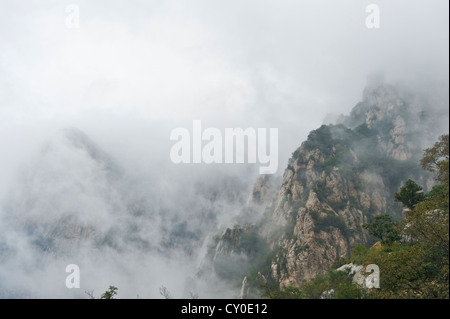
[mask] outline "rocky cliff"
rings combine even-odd
[[[387,84],[365,88],[361,101],[352,110],[349,116],[341,116],[335,125],[324,125],[310,133],[307,140],[294,152],[283,175],[278,192],[269,192],[270,177],[263,177],[258,180],[250,197],[249,206],[245,211],[258,210],[262,216],[254,223],[253,231],[265,245],[265,258],[250,256],[249,264],[253,271],[244,271],[250,280],[255,275],[254,266],[281,286],[300,286],[303,282],[327,271],[337,259],[349,257],[352,249],[357,244],[368,244],[372,239],[362,226],[381,213],[400,217],[402,212],[400,205],[394,201],[393,195],[409,177],[420,182],[428,190],[432,185],[432,179],[421,171],[419,162],[424,148],[429,146],[440,132],[434,131],[432,112],[424,112],[429,105],[419,103],[417,97]],[[218,242],[216,252],[220,250],[223,259],[238,250],[243,254],[249,247],[239,249],[239,239],[242,232],[227,230]],[[228,253],[223,250],[226,241],[234,243],[233,252]]]

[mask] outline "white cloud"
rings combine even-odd
[[[201,196],[203,190],[219,187],[228,195],[249,189],[258,166],[177,166],[170,162],[170,131],[176,127],[190,128],[194,119],[199,119],[205,127],[274,127],[279,129],[280,150],[279,169],[281,173],[289,156],[306,137],[309,131],[318,127],[327,113],[348,113],[359,100],[369,74],[374,71],[385,72],[387,80],[407,82],[426,92],[426,84],[442,81],[448,84],[448,1],[376,1],[381,10],[381,28],[374,30],[365,28],[365,7],[371,1],[293,1],[236,1],[94,1],[81,0],[72,2],[80,8],[80,28],[66,28],[66,3],[59,1],[0,2],[0,198],[6,198],[24,167],[35,166],[42,142],[51,139],[64,127],[79,127],[114,157],[136,184],[132,187],[118,187],[119,191],[137,192],[142,198],[148,191],[156,209],[166,207],[171,214],[142,224],[143,229],[152,230],[152,236],[140,234],[146,239],[157,239],[165,235],[161,228],[171,218],[203,222],[203,217],[212,209],[217,219],[204,227],[224,225],[231,220],[239,206],[226,196],[219,198],[215,204]],[[56,173],[70,166],[72,171],[61,173],[46,185],[40,185],[49,172],[39,171],[35,176],[38,183],[23,198],[35,193],[44,196],[35,209],[38,216],[54,195],[61,201],[50,212],[66,211],[75,206],[84,207],[84,221],[94,223],[97,217],[106,230],[118,220],[112,219],[105,223],[113,206],[120,211],[122,202],[108,201],[98,193],[107,193],[108,185],[85,154],[75,152],[64,144],[42,167]],[[176,251],[173,256],[150,255],[141,265],[138,257],[130,253],[121,256],[131,261],[129,266],[114,263],[115,253],[103,251],[111,266],[97,281],[91,272],[92,282],[106,290],[112,273],[129,272],[137,265],[136,273],[149,273],[147,284],[162,274],[159,284],[180,289],[183,276],[191,270],[195,261]],[[19,287],[27,285],[19,279],[25,268],[14,268],[22,261],[31,268],[34,258],[40,258],[26,240],[17,241],[17,235],[9,234],[8,241],[15,242],[23,253],[0,268],[0,279],[17,279]],[[45,270],[22,277],[34,282],[33,288],[45,295],[67,291],[57,289],[58,279],[44,291],[38,289],[60,268],[59,261]],[[59,195],[64,187],[61,178],[66,179],[70,189],[80,191],[75,195]],[[139,283],[141,277],[123,276],[118,281]],[[123,295],[134,297],[133,286],[129,283]],[[435,99],[448,102],[448,89]],[[96,266],[88,257],[82,256],[87,268]],[[186,270],[179,276],[173,276],[182,263]],[[157,297],[157,288],[151,286],[152,296]],[[90,209],[98,212],[98,216],[89,216]],[[146,266],[152,264],[154,268],[147,272]]]

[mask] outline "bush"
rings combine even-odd
[[[317,181],[315,187],[314,185],[313,190],[317,195],[318,199],[321,201],[325,201],[328,196],[331,195],[332,191],[326,185],[326,181],[319,181],[321,180]]]
[[[352,252],[352,256],[350,259],[351,262],[355,264],[362,265],[363,265],[365,260],[367,257],[369,250],[369,248],[365,246],[361,245],[357,245],[353,248]]]
[[[391,216],[384,214],[385,215],[376,216],[371,223],[363,225],[363,228],[367,229],[370,234],[380,239],[382,243],[387,243],[389,244],[393,242],[401,239],[400,233],[397,229],[396,225],[393,221]]]
[[[372,129],[369,129],[366,123],[364,123],[357,127],[356,127],[354,131],[363,138],[372,137],[376,135],[376,131]]]
[[[315,149],[319,149],[326,156],[330,155],[333,147],[333,140],[331,132],[329,126],[323,125],[318,129],[310,132],[307,139],[304,143],[305,149],[310,151]]]
[[[333,227],[339,229],[343,236],[347,238],[350,234],[350,230],[345,223],[341,217],[334,214],[335,213],[327,212],[325,216],[321,216],[316,212],[312,212],[311,215],[314,221],[315,226],[314,230],[317,234],[321,231],[330,232],[332,226]]]

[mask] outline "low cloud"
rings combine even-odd
[[[170,132],[176,127],[190,127],[196,118],[206,127],[215,127],[223,132],[225,128],[279,128],[279,162],[277,175],[281,175],[292,152],[306,139],[308,132],[319,127],[327,114],[347,114],[360,99],[365,85],[378,79],[369,74],[384,74],[384,81],[403,85],[427,101],[416,100],[417,104],[434,106],[432,111],[442,115],[443,123],[435,124],[448,132],[448,3],[441,1],[376,1],[381,10],[380,29],[366,29],[366,3],[359,1],[317,3],[313,2],[227,1],[215,2],[199,0],[182,3],[175,1],[92,2],[83,0],[74,2],[79,9],[79,28],[68,28],[65,3],[32,1],[26,4],[1,2],[0,7],[0,188],[0,297],[86,297],[83,290],[93,290],[98,296],[111,285],[119,287],[119,298],[148,297],[159,298],[159,286],[165,286],[177,297],[189,296],[190,288],[201,297],[232,296],[235,291],[225,282],[202,281],[195,276],[210,235],[233,223],[246,201],[258,174],[258,165],[245,164],[177,165],[170,160]],[[82,289],[65,288],[65,266],[71,263],[80,264]]]

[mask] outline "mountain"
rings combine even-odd
[[[31,162],[28,168],[23,171],[6,205],[4,223],[9,225],[15,231],[30,239],[33,247],[50,254],[60,256],[64,255],[68,256],[75,255],[83,245],[93,248],[108,246],[114,249],[123,249],[124,244],[150,245],[137,235],[139,229],[145,227],[143,221],[151,215],[150,206],[132,192],[130,192],[130,182],[117,163],[84,133],[76,128],[70,128],[62,131],[47,143]]]
[[[395,201],[393,196],[407,179],[413,179],[423,185],[426,192],[435,184],[433,178],[421,169],[420,160],[424,149],[432,144],[441,133],[439,113],[433,111],[432,99],[423,100],[403,89],[387,84],[366,87],[361,100],[347,116],[340,116],[336,124],[324,125],[310,133],[307,139],[293,153],[285,170],[277,192],[267,191],[273,188],[270,177],[263,177],[255,184],[249,205],[243,211],[242,216],[259,214],[260,218],[250,224],[235,224],[233,229],[227,229],[216,240],[217,245],[211,251],[211,263],[214,271],[229,280],[243,280],[247,283],[271,280],[281,287],[300,286],[304,282],[326,272],[339,259],[349,257],[356,244],[367,245],[374,241],[363,226],[384,213],[399,219],[402,215],[401,205]],[[234,277],[223,269],[230,264],[235,264]]]
[[[137,169],[135,173],[98,144],[86,133],[76,128],[69,128],[53,133],[39,150],[22,165],[15,180],[0,207],[0,269],[0,298],[22,297],[85,297],[82,291],[68,290],[64,284],[64,272],[66,265],[75,263],[81,267],[83,287],[88,291],[100,287],[105,289],[112,284],[118,285],[121,291],[133,298],[138,292],[143,296],[159,297],[158,288],[169,283],[176,286],[176,292],[190,295],[184,286],[189,284],[189,277],[194,273],[205,236],[217,228],[217,224],[224,220],[222,212],[245,204],[243,176],[221,175],[206,181],[191,175],[181,176],[161,173],[164,169],[158,170],[152,175],[140,175]]]
[[[30,157],[1,206],[0,225],[4,226],[0,233],[0,297],[51,297],[68,296],[64,274],[65,265],[74,263],[80,265],[84,290],[115,285],[127,296],[159,297],[158,287],[171,284],[177,296],[189,296],[198,293],[202,297],[261,297],[258,288],[262,284],[274,284],[279,287],[300,286],[307,280],[326,273],[340,259],[347,258],[357,244],[370,245],[375,241],[363,226],[384,213],[400,219],[403,210],[393,195],[407,179],[414,179],[428,192],[434,184],[432,176],[421,169],[419,161],[425,148],[430,146],[441,133],[442,121],[448,118],[432,94],[425,98],[395,86],[384,84],[365,88],[361,100],[348,115],[338,117],[334,124],[324,125],[310,133],[307,139],[294,151],[282,176],[261,175],[249,189],[247,175],[219,174],[208,170],[202,175],[190,167],[190,174],[183,175],[176,169],[170,170],[149,164],[152,174],[140,176],[140,171],[130,172],[130,165],[123,165],[85,133],[75,128],[65,129],[52,136],[35,156]],[[83,297],[83,292],[72,296]]]

